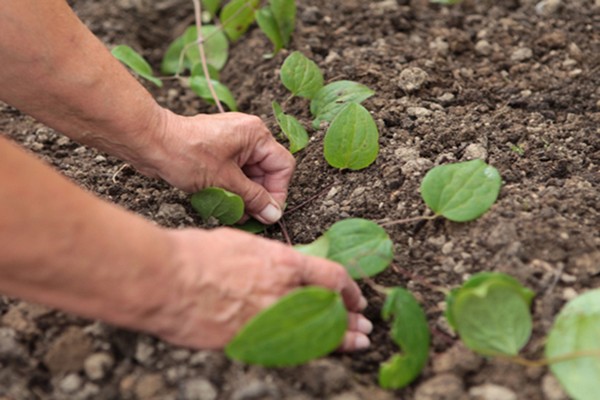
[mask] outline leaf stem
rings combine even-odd
[[[447,288],[436,285],[429,282],[423,278],[398,265],[394,263],[392,265],[392,269],[396,272],[405,277],[416,282],[425,287],[431,290],[439,292],[447,296],[451,292]]]
[[[284,215],[288,215],[304,207],[308,204],[313,201],[317,198],[321,196],[327,191],[335,184],[333,183],[332,183],[323,188],[322,190],[315,194],[309,197],[309,198],[298,205],[288,210],[284,213]]]
[[[541,367],[585,357],[595,357],[600,358],[600,350],[594,350],[582,350],[550,358],[544,358],[536,360],[531,360],[518,355],[512,356],[499,354],[492,356],[502,359],[527,367]]]
[[[225,112],[221,103],[217,95],[213,86],[212,81],[209,74],[205,52],[203,44],[204,40],[202,33],[201,8],[200,0],[193,0],[194,7],[195,13],[195,22],[197,29],[197,43],[200,54],[201,62],[203,69],[204,74],[206,78],[207,84],[210,92],[220,113],[224,113]]]
[[[287,243],[290,247],[291,246],[293,245],[287,229],[287,227],[284,221],[282,220],[280,220],[277,222]]]
[[[384,227],[402,224],[406,224],[408,223],[422,221],[433,220],[439,217],[439,215],[432,215],[430,216],[421,216],[402,219],[390,221],[382,223],[380,223],[380,226]]]

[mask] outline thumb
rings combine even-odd
[[[281,217],[283,213],[281,208],[278,204],[263,186],[251,180],[239,169],[228,183],[228,189],[242,197],[245,203],[246,213],[252,216],[264,224],[272,224],[278,221]]]

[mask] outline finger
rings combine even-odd
[[[239,168],[233,167],[237,169],[231,172],[230,177],[227,181],[227,189],[241,196],[245,204],[246,212],[264,224],[272,224],[278,221],[282,215],[282,211],[279,204],[268,192],[265,187],[251,180]]]
[[[367,335],[371,333],[373,329],[373,324],[365,317],[362,314],[350,312],[348,319],[348,331],[355,331]]]
[[[338,351],[345,352],[350,352],[354,351],[363,350],[369,347],[371,343],[368,337],[364,334],[359,332],[353,331],[348,331],[345,335],[342,343],[338,349]]]
[[[362,295],[359,287],[350,277],[345,269],[339,264],[321,258],[309,256],[303,256],[301,276],[302,283],[308,285],[318,285],[340,292],[343,298],[347,308],[351,311],[360,311],[366,307],[366,300]]]
[[[288,187],[295,168],[296,161],[289,151],[270,136],[257,143],[255,150],[243,168],[247,176],[254,181],[260,181],[271,196],[276,200],[280,207],[284,204],[287,197]]]

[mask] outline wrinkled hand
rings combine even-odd
[[[340,350],[349,351],[365,348],[370,344],[366,334],[370,333],[373,325],[359,313],[367,304],[357,285],[340,265],[326,260],[304,255],[285,245],[229,228],[222,228],[211,231],[189,230],[169,231],[178,262],[175,267],[174,276],[180,289],[167,301],[160,312],[161,318],[154,326],[168,326],[166,330],[154,333],[166,340],[181,345],[199,348],[220,348],[226,345],[246,322],[259,311],[275,302],[278,298],[295,288],[307,285],[318,285],[340,292],[350,313],[349,328]]]
[[[164,115],[159,134],[152,144],[156,149],[150,162],[150,168],[140,168],[141,172],[151,170],[150,175],[157,175],[174,186],[189,192],[194,192],[210,186],[221,187],[239,195],[244,199],[247,213],[264,223],[270,224],[279,220],[287,195],[288,185],[295,167],[295,161],[292,155],[276,141],[260,118],[242,113],[230,113],[182,117],[164,109]]]

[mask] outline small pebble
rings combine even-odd
[[[524,48],[519,48],[514,51],[511,55],[511,59],[512,61],[521,62],[528,60],[533,57],[533,52],[530,48],[522,47]]]
[[[485,56],[489,56],[492,52],[493,49],[490,43],[486,40],[480,40],[476,43],[475,47],[475,51],[478,55]]]
[[[511,390],[503,386],[492,384],[485,384],[480,386],[472,387],[469,391],[470,398],[473,400],[517,400],[517,395]]]
[[[562,3],[562,0],[543,0],[536,4],[535,9],[537,14],[543,16],[549,16],[555,13],[560,7]]]
[[[202,378],[195,378],[184,382],[181,387],[181,398],[188,400],[214,400],[217,398],[218,394],[217,390],[213,384],[206,379]]]
[[[100,380],[104,378],[107,372],[113,367],[114,363],[114,359],[111,354],[105,353],[94,353],[86,358],[84,362],[84,370],[88,378],[92,380]]]
[[[426,84],[429,79],[429,75],[423,70],[419,68],[415,67],[410,67],[401,71],[398,80],[398,86],[406,92],[413,92],[418,90]]]
[[[66,376],[60,381],[59,386],[60,390],[65,393],[70,394],[75,392],[80,389],[82,385],[82,379],[78,374],[72,373]]]

